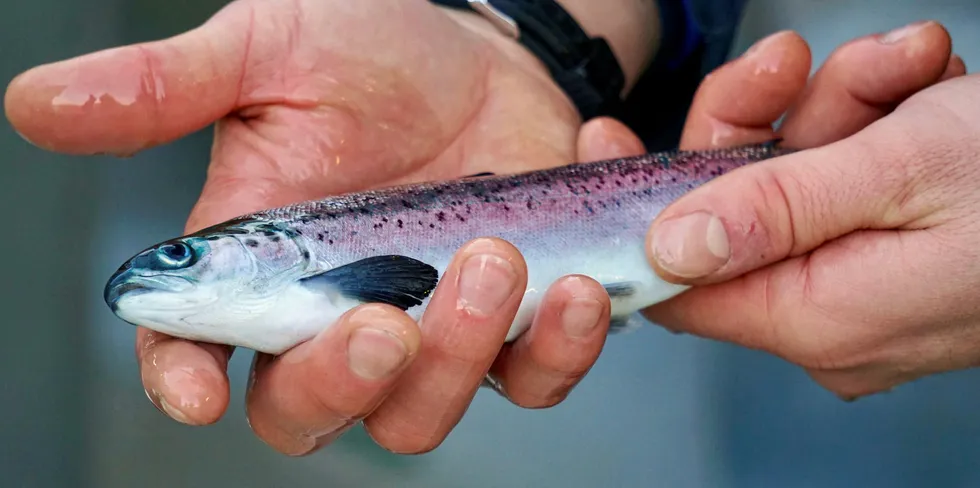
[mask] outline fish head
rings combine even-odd
[[[110,277],[104,291],[104,300],[116,316],[127,322],[177,336],[189,338],[211,334],[224,327],[239,323],[245,318],[260,316],[272,306],[285,289],[302,276],[310,262],[310,255],[300,239],[286,231],[259,225],[255,222],[239,222],[234,225],[207,229],[191,235],[169,240],[151,247],[130,258]]]

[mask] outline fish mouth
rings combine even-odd
[[[135,273],[132,268],[124,268],[117,271],[109,280],[105,287],[103,297],[105,302],[114,313],[118,313],[119,307],[118,302],[125,296],[131,297],[139,294],[153,292],[166,291],[177,291],[162,280],[163,276],[141,276]]]
[[[130,282],[128,283],[124,283],[114,286],[111,285],[106,287],[104,294],[104,298],[106,303],[114,313],[118,311],[118,302],[122,296],[129,293],[131,297],[134,293],[149,291],[149,288],[139,283]]]

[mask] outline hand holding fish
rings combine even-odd
[[[659,215],[650,233],[650,260],[670,282],[702,285],[645,311],[649,318],[671,329],[767,351],[803,367],[817,382],[846,400],[884,391],[922,376],[980,366],[980,255],[975,241],[980,232],[980,194],[975,187],[980,171],[980,77],[968,75],[960,59],[948,59],[949,40],[935,23],[915,24],[885,40],[899,40],[889,48],[873,47],[873,39],[844,46],[820,73],[779,132],[788,145],[801,148],[823,146],[754,165],[719,178],[681,198]],[[713,82],[709,80],[694,112],[693,127],[736,121],[748,127],[760,127],[773,120],[734,118],[732,105],[715,101],[707,94]],[[732,133],[726,144],[772,136],[768,128]],[[713,143],[693,130],[685,143],[697,147]],[[817,83],[830,77],[842,80],[839,85]],[[755,99],[745,106],[762,107]]]
[[[579,159],[606,158],[643,150],[631,140],[609,136],[615,121],[595,121],[582,131],[576,111],[536,58],[474,15],[439,9],[424,1],[299,1],[237,0],[200,27],[170,39],[114,49],[34,69],[14,79],[7,93],[6,113],[19,132],[39,147],[72,154],[129,154],[179,138],[218,121],[206,186],[185,227],[190,233],[243,213],[333,194],[419,181],[451,179],[488,171],[504,173],[559,166]],[[597,359],[608,328],[608,298],[597,282],[575,276],[555,282],[542,305],[542,318],[523,339],[500,349],[527,277],[523,258],[507,243],[483,240],[461,250],[447,273],[473,268],[463,279],[446,281],[434,293],[422,328],[395,307],[369,305],[333,322],[323,317],[325,333],[280,356],[258,355],[246,401],[250,425],[262,439],[282,453],[307,454],[361,419],[379,444],[396,452],[422,452],[437,446],[460,419],[491,364],[516,404],[542,408],[559,402]],[[230,400],[226,367],[233,347],[181,339],[139,327],[136,347],[143,383],[152,402],[175,419],[194,426],[214,423],[224,414]],[[629,32],[617,21],[612,47],[624,56],[628,78],[634,78],[645,55],[620,42]],[[642,30],[653,13],[644,6],[627,20]],[[640,46],[651,34],[641,34],[632,42]],[[570,321],[557,320],[567,308]]]

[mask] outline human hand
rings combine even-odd
[[[201,27],[171,39],[114,49],[34,69],[12,81],[6,97],[7,116],[20,133],[42,148],[74,154],[126,154],[171,141],[218,121],[207,182],[185,228],[188,233],[243,213],[325,195],[415,181],[447,179],[487,171],[505,173],[565,164],[577,160],[580,121],[573,107],[535,58],[474,15],[441,10],[424,1],[382,2],[240,0],[232,3]],[[572,276],[552,286],[538,320],[524,338],[500,349],[527,276],[521,256],[505,242],[481,240],[461,250],[456,262],[478,253],[476,282],[460,280],[486,302],[456,310],[462,295],[454,279],[443,280],[427,310],[422,329],[399,310],[371,305],[351,312],[314,339],[280,356],[256,356],[246,400],[249,423],[260,438],[282,453],[305,454],[333,440],[359,419],[381,446],[396,452],[424,452],[438,445],[462,416],[491,364],[513,403],[533,409],[557,404],[597,359],[608,327],[608,298],[597,282]],[[227,367],[233,348],[189,341],[138,328],[136,348],[143,383],[152,402],[173,419],[192,425],[212,424],[224,414],[229,402]],[[608,139],[589,146],[592,155],[613,157],[621,146]],[[447,276],[459,274],[462,265],[452,265]],[[573,317],[568,334],[561,317]]]
[[[839,49],[816,76],[812,85],[795,104],[778,132],[787,146],[813,149],[747,167],[722,177],[678,200],[657,218],[650,232],[650,261],[666,279],[698,286],[645,312],[650,319],[670,329],[768,351],[802,367],[820,384],[846,400],[879,392],[922,376],[980,365],[980,308],[974,299],[980,290],[980,259],[971,239],[980,234],[980,194],[973,188],[980,171],[980,78],[968,75],[961,59],[949,56],[950,38],[938,24],[925,22],[901,31],[908,36],[884,46],[874,37],[860,39]],[[709,96],[710,79],[697,103],[697,114],[685,143],[690,147],[728,145],[773,137],[770,125],[789,105],[787,97],[769,100],[772,111],[761,110],[768,103],[753,96],[742,105],[725,103]],[[726,242],[727,256],[714,256],[704,246],[707,239]],[[723,224],[724,234],[706,236],[706,222],[717,217]],[[742,74],[750,80],[757,73],[745,68]],[[679,220],[694,215],[694,221]]]

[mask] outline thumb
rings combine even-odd
[[[73,154],[111,153],[125,155],[176,139],[203,128],[233,110],[238,96],[250,26],[248,14],[233,3],[200,27],[169,39],[115,48],[34,68],[18,76],[9,84],[5,98],[5,114],[13,126],[25,139],[44,149]]]
[[[923,179],[911,174],[915,168],[901,167],[897,164],[915,151],[900,143],[891,146],[868,141],[895,139],[884,134],[874,135],[869,131],[833,144],[776,158],[739,169],[717,179],[681,198],[656,218],[647,237],[649,259],[659,274],[671,282],[700,285],[725,281],[769,264],[809,252],[824,243],[856,230],[894,228],[909,224],[924,211],[908,199],[916,192],[910,187]],[[881,133],[881,125],[868,128]]]

